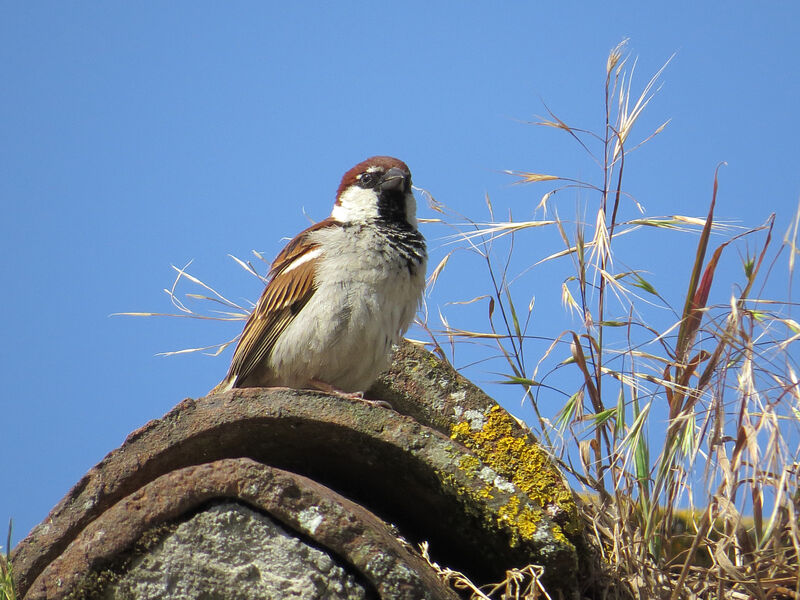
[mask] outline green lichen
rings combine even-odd
[[[425,353],[424,356],[427,360],[428,364],[428,367],[432,367],[439,368],[440,366],[440,362],[438,358],[434,354],[430,353]]]
[[[453,493],[460,498],[466,498],[473,499],[480,496],[471,489],[459,483],[458,479],[453,474],[438,470],[437,474],[443,488]],[[479,518],[483,516],[478,508],[479,504],[475,504],[471,502],[466,502],[462,504],[464,512],[468,515]]]
[[[515,485],[517,489],[542,506],[554,504],[568,515],[563,533],[558,525],[554,525],[553,534],[556,540],[568,543],[565,534],[573,535],[580,530],[576,506],[571,492],[542,449],[527,439],[511,416],[496,404],[486,414],[486,422],[481,428],[473,430],[468,422],[461,422],[451,428],[451,438],[471,449],[483,463]],[[519,499],[513,496],[498,512],[498,522],[510,524],[515,535],[528,541],[535,533],[542,514],[527,507],[520,507]]]

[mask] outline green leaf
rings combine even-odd
[[[631,284],[653,295],[659,295],[653,285],[651,284],[637,273],[634,273],[635,282]]]
[[[743,263],[744,273],[749,281],[753,276],[755,265],[755,257],[748,257]]]
[[[604,410],[597,414],[593,415],[592,419],[597,426],[602,425],[617,414],[617,408],[613,408]]]
[[[617,408],[616,409],[617,413],[615,435],[619,438],[624,437],[625,423],[626,422],[625,415],[625,402],[624,387],[620,385],[620,390],[618,396]]]
[[[521,336],[521,331],[517,314],[508,286],[506,286],[505,289],[506,296],[508,303],[512,319],[515,334],[519,339]]]
[[[522,377],[509,375],[505,375],[506,379],[505,380],[494,382],[503,385],[522,385],[528,387],[534,387],[542,385],[534,380]]]
[[[569,398],[562,409],[557,414],[555,420],[555,425],[558,431],[563,434],[567,427],[573,420],[580,402],[582,402],[583,394],[581,389]]]

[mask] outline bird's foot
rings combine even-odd
[[[367,399],[363,397],[363,392],[357,399],[362,402],[368,405],[376,407],[386,408],[391,410],[395,410],[390,403],[384,400]]]
[[[327,383],[317,380],[312,380],[311,383],[315,389],[347,399],[359,401],[371,406],[386,408],[394,410],[389,402],[382,400],[365,399],[363,391],[357,392],[345,392]]]

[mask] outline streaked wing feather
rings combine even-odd
[[[226,380],[240,382],[247,378],[262,361],[271,353],[278,338],[312,296],[315,290],[315,272],[316,258],[297,264],[308,252],[313,252],[319,247],[315,244],[309,244],[307,238],[310,233],[329,227],[338,227],[342,224],[329,218],[310,226],[292,239],[283,249],[272,263],[269,275],[270,279],[257,304],[247,321],[235,351]]]
[[[228,379],[235,376],[237,381],[241,381],[248,377],[272,350],[277,339],[314,293],[314,276],[316,259],[310,260],[297,266],[288,273],[284,271],[294,260],[300,257],[302,252],[286,255],[287,247],[276,260],[271,271],[271,278],[256,306],[247,321],[234,355],[228,375]]]

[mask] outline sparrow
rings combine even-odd
[[[282,250],[271,265],[267,283],[240,336],[227,376],[214,392],[246,387],[284,387],[321,390],[361,396],[389,365],[392,345],[398,343],[416,314],[424,291],[427,256],[425,241],[417,226],[416,207],[409,168],[400,159],[377,155],[358,164],[343,175],[330,216],[299,233]]]

